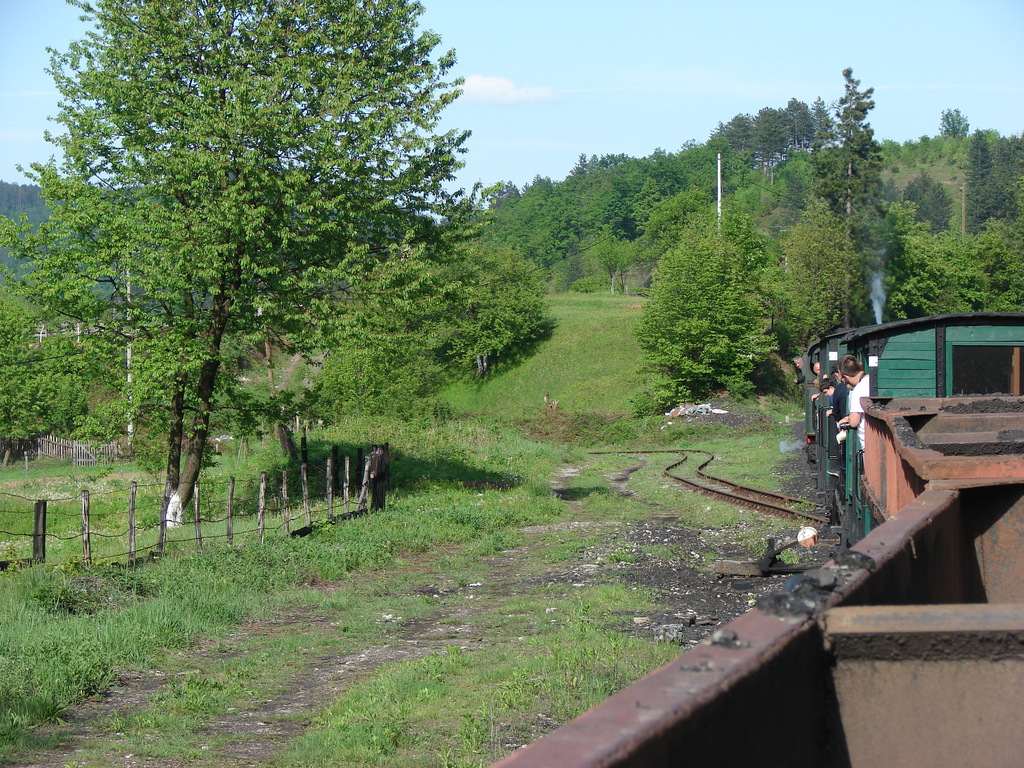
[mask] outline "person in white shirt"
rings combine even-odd
[[[848,415],[839,421],[841,427],[845,423],[852,429],[856,429],[859,442],[860,451],[864,449],[865,428],[864,419],[864,412],[861,399],[870,395],[870,384],[869,377],[859,360],[851,355],[846,355],[840,362],[839,369],[843,380],[851,390],[848,399]]]

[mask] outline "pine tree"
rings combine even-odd
[[[853,78],[851,67],[843,71],[845,90],[834,111],[836,119],[826,133],[819,138],[813,158],[816,175],[816,193],[825,200],[834,212],[846,218],[851,227],[856,208],[874,193],[879,184],[881,165],[881,149],[867,120],[868,113],[874,108],[873,88],[860,91],[860,81]]]
[[[867,115],[874,106],[873,89],[860,90],[860,81],[853,78],[851,67],[843,71],[845,82],[844,94],[834,109],[835,120],[828,131],[820,134],[811,158],[815,173],[814,191],[827,205],[830,210],[845,221],[847,236],[854,245],[862,266],[858,269],[850,270],[847,274],[881,275],[881,254],[885,248],[878,242],[883,220],[878,203],[881,195],[881,148],[874,138],[873,130],[867,120]],[[865,319],[868,308],[864,286],[850,281],[844,290],[849,298],[843,324],[850,325]]]
[[[993,159],[990,141],[995,137],[980,129],[975,131],[970,140],[968,148],[968,166],[966,174],[967,182],[965,214],[968,232],[973,234],[979,232],[987,220],[995,216],[995,196],[993,173]]]

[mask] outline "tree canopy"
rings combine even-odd
[[[52,58],[52,70],[62,98],[58,121],[65,130],[52,139],[64,151],[62,164],[33,165],[33,174],[54,213],[35,233],[24,223],[7,231],[5,241],[29,267],[22,290],[35,301],[77,322],[99,341],[132,350],[131,382],[121,381],[134,415],[166,433],[168,516],[177,518],[199,472],[212,413],[231,391],[231,377],[220,376],[228,340],[273,337],[301,346],[310,329],[336,318],[384,264],[441,246],[442,222],[459,217],[459,198],[447,192],[466,133],[436,131],[441,112],[458,95],[457,82],[445,80],[455,54],[434,55],[439,37],[416,29],[422,7],[413,1],[233,0],[209,5],[180,0],[72,0],[95,26],[88,36]]]
[[[721,389],[742,395],[752,390],[751,374],[775,344],[767,334],[760,296],[761,279],[769,257],[766,238],[755,231],[747,217],[727,216],[720,226],[709,212],[700,212],[689,217],[677,245],[661,258],[655,276],[651,298],[646,305],[636,333],[642,349],[641,366],[648,384],[642,408],[660,408],[675,406],[685,399],[705,397]]]

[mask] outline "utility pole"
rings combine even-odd
[[[961,223],[962,235],[966,235],[966,181],[961,187],[962,198],[961,203],[962,207],[961,214]]]
[[[721,229],[722,205],[722,174],[721,153],[717,153],[717,223],[719,234]]]

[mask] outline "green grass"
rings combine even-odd
[[[449,387],[443,395],[457,413],[471,413],[512,421],[534,418],[545,413],[544,394],[549,393],[550,399],[559,401],[558,412],[571,414],[626,415],[632,412],[629,400],[634,388],[631,377],[639,358],[639,347],[631,331],[640,317],[643,298],[592,294],[558,294],[549,298],[549,315],[554,325],[551,337],[538,346],[537,353],[512,369],[497,360],[485,382],[463,381]]]
[[[150,703],[111,715],[103,727],[111,738],[91,741],[75,759],[81,767],[110,765],[125,753],[190,763],[215,755],[226,737],[190,735],[228,712],[249,711],[280,694],[292,677],[308,675],[319,660],[404,641],[401,622],[434,621],[449,631],[427,657],[386,665],[357,681],[316,715],[303,736],[291,742],[274,764],[300,767],[330,764],[393,766],[488,765],[501,755],[582,711],[679,653],[677,647],[631,637],[620,630],[623,617],[645,609],[653,596],[617,583],[571,587],[528,577],[590,557],[617,530],[650,516],[653,510],[610,491],[607,476],[638,463],[630,454],[591,455],[588,450],[673,447],[705,448],[722,457],[710,471],[757,486],[778,487],[779,444],[790,404],[769,401],[745,405],[759,415],[742,429],[686,423],[663,429],[664,418],[630,419],[628,400],[637,351],[630,329],[639,315],[639,299],[575,295],[552,297],[553,331],[534,356],[511,371],[498,366],[486,382],[454,385],[445,393],[455,412],[473,415],[450,420],[413,412],[406,420],[357,419],[309,436],[309,454],[319,463],[336,444],[349,456],[359,444],[391,443],[393,493],[384,512],[317,528],[313,536],[295,540],[273,530],[262,547],[241,532],[252,522],[238,521],[239,540],[229,547],[210,523],[203,552],[196,552],[189,524],[173,534],[182,537],[159,562],[128,570],[103,563],[121,550],[128,480],[146,485],[141,522],[153,522],[161,484],[134,466],[62,475],[14,467],[0,476],[0,529],[29,532],[34,498],[54,498],[51,528],[66,540],[48,543],[48,564],[0,575],[0,763],[60,741],[37,730],[80,700],[106,688],[121,670],[158,670],[170,681]],[[776,523],[668,487],[659,457],[631,476],[630,487],[692,527],[738,527],[754,549]],[[203,516],[220,518],[227,475],[238,477],[237,495],[247,509],[260,469],[277,474],[285,466],[272,443],[252,443],[220,457],[204,474]],[[79,564],[79,494],[84,487],[92,493],[94,531],[94,568]],[[493,558],[514,556],[520,580],[512,591],[493,586]],[[242,627],[284,615],[319,616],[314,624],[247,633]],[[581,468],[578,476],[565,481],[571,505],[553,497],[548,483],[562,464]],[[474,631],[487,642],[466,642],[459,606],[472,598]],[[632,564],[639,553],[624,545],[602,555],[605,562]],[[545,391],[562,402],[553,414],[542,406]],[[679,553],[653,546],[646,554],[673,560]],[[589,523],[579,528],[535,527],[568,521]],[[300,515],[297,492],[292,491],[293,517]]]

